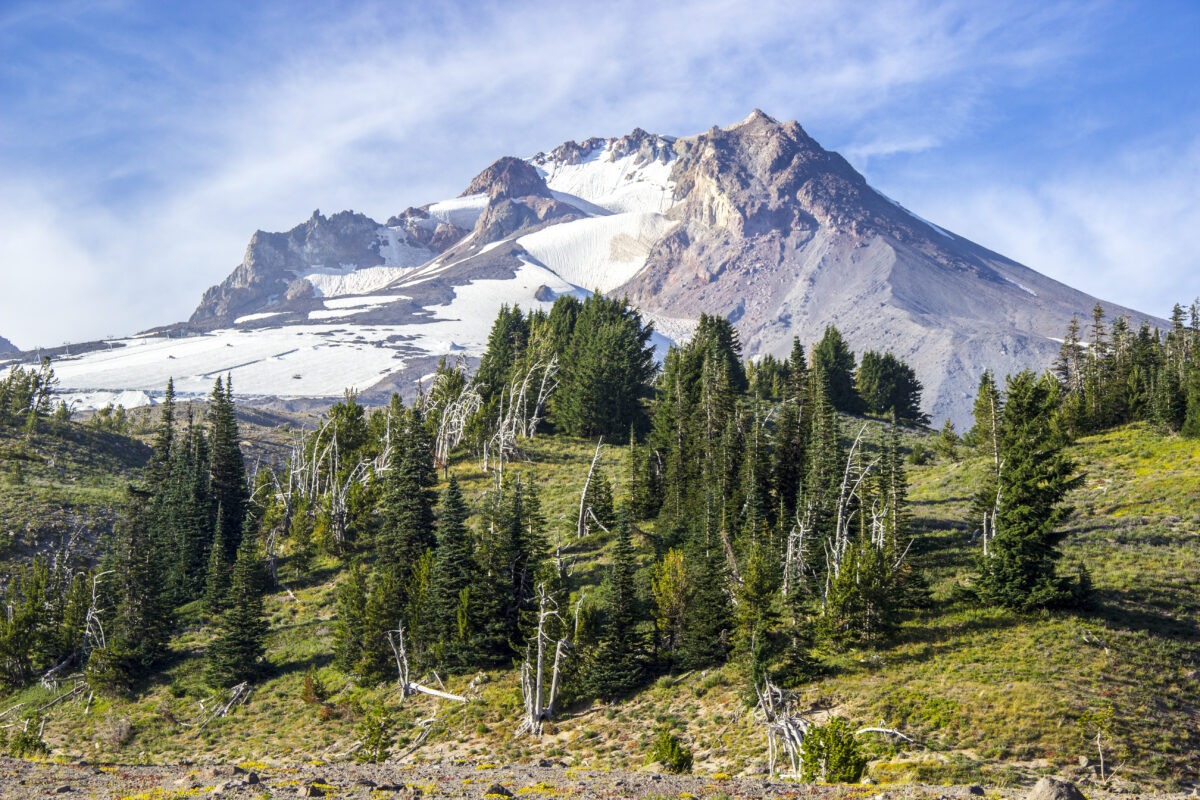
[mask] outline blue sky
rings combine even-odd
[[[1200,2],[828,2],[700,0],[693,2],[248,2],[64,2],[6,0],[0,11],[0,333],[24,348],[126,333],[187,318],[203,291],[235,268],[254,230],[287,230],[318,208],[327,213],[351,207],[381,220],[405,208],[458,194],[474,174],[501,155],[531,155],[568,139],[620,135],[635,127],[681,136],[737,121],[757,107],[780,119],[797,119],[821,144],[844,154],[878,188],[924,217],[1099,297],[1161,315],[1200,294]]]

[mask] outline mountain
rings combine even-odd
[[[296,404],[312,397],[323,403],[353,386],[367,402],[383,400],[394,390],[411,392],[442,355],[477,357],[500,304],[547,308],[557,296],[595,291],[628,296],[657,327],[660,347],[688,336],[701,312],[727,315],[739,330],[747,356],[788,354],[794,336],[811,345],[834,323],[856,351],[890,350],[912,365],[925,386],[925,409],[936,420],[967,422],[980,373],[989,367],[999,374],[1050,365],[1069,318],[1089,316],[1097,300],[924,220],[874,189],[838,154],[825,150],[795,122],[782,123],[757,110],[740,123],[680,139],[636,130],[623,137],[570,142],[527,159],[503,157],[477,174],[459,197],[405,210],[382,223],[351,211],[313,217],[285,233],[255,232],[240,265],[220,284],[207,290],[189,321],[55,358],[56,373],[84,404],[101,402],[118,390],[152,393],[174,375],[177,392],[203,395],[217,375],[230,373],[238,393]],[[1161,326],[1163,321],[1105,302],[1108,313]]]
[[[19,352],[19,349],[13,343],[2,336],[0,336],[0,355],[15,353]]]

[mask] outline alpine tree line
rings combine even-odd
[[[1074,433],[1094,432],[1135,421],[1146,421],[1189,437],[1200,437],[1200,301],[1193,302],[1187,311],[1179,303],[1174,306],[1169,321],[1170,327],[1163,333],[1144,323],[1134,332],[1126,318],[1118,317],[1106,326],[1104,309],[1097,303],[1086,332],[1076,317],[1069,324],[1053,371],[1060,384],[1063,424]]]
[[[305,578],[319,553],[343,565],[335,588],[334,664],[363,683],[533,663],[554,658],[554,693],[536,714],[576,699],[620,697],[658,673],[737,663],[753,686],[768,677],[795,682],[815,672],[822,650],[885,640],[928,593],[909,556],[916,535],[909,518],[901,423],[922,425],[919,382],[905,362],[889,353],[855,355],[833,325],[809,351],[796,340],[788,357],[745,362],[736,330],[726,319],[704,315],[688,343],[670,348],[658,370],[650,344],[652,330],[626,302],[594,295],[582,300],[563,296],[546,312],[501,308],[476,374],[444,361],[411,406],[399,399],[368,412],[351,392],[329,409],[319,428],[297,439],[290,461],[245,473],[229,380],[217,380],[204,419],[178,419],[169,383],[150,459],[94,572],[73,575],[41,559],[8,583],[0,625],[0,680],[15,688],[62,664],[83,665],[93,687],[122,693],[159,668],[181,607],[197,607],[214,631],[204,656],[208,682],[224,688],[262,676],[267,634],[262,596],[274,585]],[[1188,431],[1195,404],[1196,307],[1164,338],[1096,324],[1087,347],[1068,336],[1054,374],[1009,376],[1003,389],[985,372],[967,439],[991,465],[974,506],[981,540],[973,591],[980,602],[1023,610],[1075,604],[1087,598],[1086,570],[1067,577],[1058,568],[1064,500],[1079,479],[1064,449],[1077,432],[1145,417]],[[529,439],[550,434],[582,437],[626,450],[624,475],[609,475],[593,462],[570,528],[548,522],[533,467],[508,468]],[[571,552],[576,543],[604,546],[600,585],[586,583],[572,573]],[[449,467],[468,471],[478,458],[491,487],[468,497]]]

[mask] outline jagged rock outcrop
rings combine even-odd
[[[390,218],[385,226],[362,214],[345,211],[326,217],[317,211],[305,222],[284,233],[255,232],[247,248],[243,261],[224,282],[207,290],[189,321],[193,326],[208,327],[232,323],[238,316],[269,311],[305,310],[318,293],[306,275],[327,273],[338,274],[379,266],[413,267],[426,262],[466,236],[468,231],[430,211],[431,205],[421,208],[412,208]]]
[[[12,342],[1,336],[0,337],[0,355],[2,355],[19,352],[19,349]]]
[[[384,263],[376,234],[380,225],[365,215],[344,211],[327,218],[317,210],[306,222],[284,233],[255,232],[247,247],[243,261],[226,280],[206,291],[189,321],[194,324],[231,321],[239,315],[257,312],[286,300],[292,300],[305,296],[302,287],[292,287],[293,282],[308,270],[345,265],[368,267]]]
[[[577,165],[582,163],[599,150],[605,150],[611,159],[615,160],[631,154],[637,154],[640,163],[657,160],[666,162],[674,158],[674,147],[675,137],[663,136],[649,133],[640,128],[635,128],[630,134],[609,139],[593,137],[580,142],[570,141],[559,146],[548,153],[540,152],[531,158],[529,163],[538,166],[544,166],[548,164],[567,165]]]
[[[517,233],[551,222],[565,222],[586,216],[582,210],[554,198],[544,179],[529,162],[511,157],[500,159],[475,177],[461,196],[486,195],[489,202],[475,225],[472,245],[480,246],[503,240]]]
[[[544,180],[530,163],[514,157],[503,157],[478,174],[470,183],[461,196],[485,194],[493,201],[504,198],[517,198],[529,196],[551,197],[550,192]]]

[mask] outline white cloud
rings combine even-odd
[[[1068,170],[1028,184],[1013,184],[996,175],[990,183],[953,186],[943,183],[924,194],[904,200],[916,211],[971,239],[1069,285],[1105,300],[1164,317],[1176,301],[1186,306],[1200,294],[1200,137],[1187,142],[1146,142],[1098,158],[1089,166],[1074,166]]]

